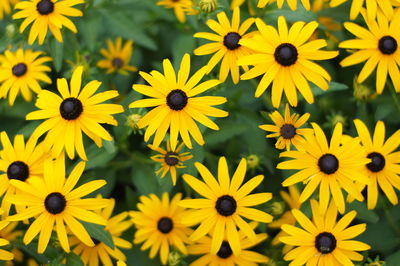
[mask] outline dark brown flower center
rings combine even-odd
[[[12,68],[12,72],[14,76],[19,77],[24,75],[27,71],[27,65],[24,63],[19,63],[15,65]]]
[[[7,175],[9,179],[16,179],[21,181],[25,181],[29,176],[29,169],[28,165],[21,161],[15,161],[8,166],[7,171]]]
[[[219,197],[216,203],[215,207],[218,213],[223,216],[230,216],[235,213],[237,206],[237,204],[234,198],[228,195],[224,195],[224,196]]]
[[[285,139],[292,139],[296,134],[296,128],[291,124],[285,124],[281,127],[280,131],[280,135]]]
[[[124,61],[122,59],[118,58],[114,58],[112,61],[112,66],[114,66],[116,68],[120,68],[124,65]]]
[[[327,254],[333,252],[333,251],[336,247],[336,238],[331,233],[327,232],[323,232],[318,235],[315,240],[315,246],[318,251],[323,254]]]
[[[339,166],[339,162],[336,156],[335,156],[331,154],[325,154],[319,158],[318,165],[321,171],[326,174],[332,174],[334,173],[338,170]]]
[[[398,45],[397,40],[390,36],[383,36],[379,41],[379,50],[384,54],[390,55],[396,52]]]
[[[173,230],[173,221],[168,217],[163,217],[161,218],[160,218],[157,225],[157,229],[162,233],[166,234]]]
[[[385,159],[383,155],[379,153],[375,152],[373,152],[369,154],[366,157],[371,159],[371,162],[367,164],[367,167],[370,171],[375,172],[380,172],[385,166]]]
[[[48,212],[52,214],[58,214],[65,210],[66,204],[66,200],[64,196],[61,193],[57,192],[53,192],[46,197],[45,202],[45,207]]]
[[[54,10],[54,3],[52,1],[48,0],[41,0],[37,5],[37,11],[42,15],[47,15],[53,12]]]
[[[80,100],[76,98],[71,97],[69,98],[64,99],[60,106],[60,113],[62,117],[66,120],[74,120],[78,118],[81,114],[83,112],[83,108],[82,104]]]
[[[174,166],[179,163],[179,160],[178,153],[173,152],[169,152],[165,154],[165,158],[164,159],[167,165],[172,166]]]
[[[185,92],[179,89],[174,89],[176,90],[172,90],[167,96],[167,105],[173,110],[177,111],[181,110],[187,105],[188,99],[188,98]]]
[[[229,258],[232,254],[233,253],[231,248],[228,242],[227,241],[223,241],[219,250],[217,253],[217,256],[221,258],[225,259]]]
[[[284,66],[288,66],[292,65],[296,62],[298,58],[298,54],[297,50],[295,46],[289,43],[283,43],[276,48],[274,55],[276,61],[280,64]]]
[[[240,47],[239,40],[240,42],[241,37],[238,33],[234,32],[231,32],[224,36],[224,40],[223,42],[226,47],[230,50],[234,50]]]

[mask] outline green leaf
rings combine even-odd
[[[364,221],[371,223],[377,223],[379,220],[379,216],[373,211],[368,209],[365,203],[355,201],[349,204],[349,210],[355,210],[357,213],[357,218]]]
[[[106,148],[105,145],[109,145],[111,144],[106,144],[106,142],[102,142],[104,143],[104,147],[100,148],[96,146],[98,145],[93,144],[86,150],[87,156],[89,160],[88,161],[86,165],[86,170],[98,167],[100,166],[103,167],[111,160],[113,159],[116,154],[116,150],[114,146],[114,151],[109,150],[111,149],[110,147]]]
[[[400,261],[400,250],[396,252],[387,257],[386,261],[387,265],[388,266],[394,266],[398,265],[398,264]]]
[[[214,131],[208,131],[208,132],[205,136],[205,142],[207,146],[210,146],[218,144],[223,142],[243,133],[244,132],[248,129],[248,125],[244,124],[240,124],[234,121],[225,120],[220,122],[219,121],[220,130]]]
[[[83,263],[80,257],[81,256],[76,255],[76,254],[72,252],[70,253],[66,256],[66,265],[71,266],[83,266]]]
[[[19,249],[23,251],[35,259],[38,263],[43,264],[47,264],[51,262],[51,261],[49,258],[42,254],[38,254],[37,251],[37,244],[38,243],[34,242],[28,245],[26,245],[20,242],[14,242],[13,245]]]
[[[50,43],[50,54],[53,59],[53,64],[56,71],[58,72],[61,70],[63,58],[63,53],[64,43],[59,43],[56,39],[52,39]]]
[[[324,91],[320,88],[314,85],[311,86],[312,91],[315,97],[316,96],[322,95],[324,94],[338,91],[342,91],[348,89],[349,87],[345,84],[340,83],[332,81],[332,82],[329,83],[329,87],[328,90]]]
[[[106,231],[104,226],[96,224],[90,223],[84,221],[80,221],[88,232],[92,238],[93,238],[101,242],[102,242],[111,248],[114,249],[115,247],[111,234],[107,231]]]

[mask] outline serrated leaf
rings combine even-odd
[[[111,248],[114,249],[115,247],[111,234],[107,231],[106,231],[104,226],[96,224],[90,223],[84,221],[80,221],[83,225],[92,238],[93,238],[101,242],[102,242]]]

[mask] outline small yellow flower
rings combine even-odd
[[[129,40],[123,44],[122,42],[122,38],[118,37],[116,40],[115,45],[111,40],[107,40],[108,50],[101,48],[100,53],[106,58],[97,62],[97,66],[101,68],[107,69],[107,74],[114,73],[112,72],[117,72],[124,75],[128,75],[128,71],[133,72],[137,71],[137,67],[128,65],[132,55],[133,45],[133,41]]]
[[[211,13],[215,11],[217,7],[218,3],[217,0],[200,0],[198,3],[199,9],[206,13]]]
[[[175,15],[179,21],[179,22],[184,23],[186,22],[186,18],[185,14],[192,15],[196,14],[197,13],[195,9],[193,8],[194,4],[193,4],[192,0],[161,0],[157,2],[157,5],[159,5],[163,6],[167,8],[173,8],[174,10]]]

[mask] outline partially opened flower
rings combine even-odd
[[[254,54],[241,57],[238,61],[238,65],[251,65],[255,66],[242,75],[240,79],[249,80],[261,75],[263,76],[256,89],[255,96],[260,97],[272,82],[272,103],[275,108],[279,107],[283,93],[284,91],[290,106],[297,106],[298,102],[296,87],[300,92],[306,101],[310,104],[314,102],[314,96],[308,81],[310,81],[323,90],[327,90],[329,87],[328,83],[331,79],[330,74],[323,68],[312,61],[315,60],[325,60],[337,57],[338,51],[324,51],[320,49],[328,45],[326,40],[320,39],[308,41],[318,26],[318,23],[314,21],[307,23],[299,21],[294,23],[288,30],[286,20],[282,15],[278,19],[278,32],[274,27],[265,24],[263,20],[257,18],[255,22],[260,33],[251,39],[241,39],[238,44],[254,50]]]
[[[0,176],[0,196],[4,195],[1,205],[2,210],[4,211],[3,215],[7,216],[9,213],[11,205],[8,201],[8,198],[16,193],[16,190],[14,186],[10,185],[10,181],[15,179],[23,182],[30,183],[31,178],[42,178],[43,174],[44,160],[47,156],[41,144],[36,145],[36,140],[32,137],[25,143],[23,135],[16,135],[14,139],[14,143],[12,144],[6,132],[4,131],[0,133],[0,139],[3,150],[0,151],[0,171],[3,172]],[[16,210],[20,210],[19,205]]]
[[[366,185],[360,183],[360,190],[364,189],[367,185],[367,203],[368,209],[374,209],[377,203],[378,197],[378,188],[380,187],[391,203],[394,205],[398,205],[398,198],[396,192],[393,188],[400,190],[400,173],[399,164],[400,152],[396,151],[400,144],[400,130],[397,131],[385,141],[385,126],[382,121],[378,121],[372,138],[367,127],[361,120],[357,119],[354,122],[361,142],[365,149],[365,157],[371,160],[363,169],[364,174],[368,177],[370,182]]]
[[[183,146],[182,142],[176,149],[172,149],[169,141],[167,141],[166,150],[159,147],[155,147],[149,143],[148,147],[155,151],[160,153],[151,157],[152,160],[161,164],[161,166],[156,172],[157,175],[161,174],[161,178],[164,178],[169,171],[174,185],[176,184],[177,176],[177,169],[186,167],[183,163],[193,157],[189,152],[181,152]]]
[[[312,213],[313,215],[312,221],[303,214],[300,210],[296,209],[292,210],[293,215],[302,228],[287,224],[282,225],[282,230],[286,232],[289,236],[283,236],[279,238],[282,242],[297,247],[287,253],[283,258],[287,261],[292,261],[289,265],[314,265],[318,266],[329,265],[354,265],[351,261],[363,261],[363,256],[356,251],[364,251],[370,249],[370,246],[362,242],[351,239],[363,233],[366,229],[366,224],[360,224],[348,227],[356,216],[356,212],[352,211],[343,216],[338,222],[337,219],[337,209],[334,202],[332,202],[326,212],[321,214],[318,204],[315,200],[311,200]]]
[[[305,144],[304,136],[307,134],[312,134],[313,130],[309,128],[299,128],[306,123],[311,114],[305,113],[300,118],[299,114],[295,113],[290,114],[289,104],[286,103],[284,117],[277,111],[275,111],[269,115],[271,119],[274,123],[274,125],[267,124],[265,125],[260,125],[259,128],[273,133],[266,136],[267,138],[278,137],[278,139],[275,145],[276,149],[283,149],[290,150],[292,143],[297,149],[301,149],[301,144]]]
[[[173,246],[184,254],[187,254],[187,249],[185,245],[188,243],[188,235],[193,231],[182,223],[182,219],[187,216],[188,212],[183,208],[179,206],[182,196],[179,192],[170,201],[168,193],[164,192],[161,199],[152,193],[148,196],[141,196],[140,201],[137,205],[138,211],[131,211],[132,221],[137,228],[134,238],[134,244],[143,243],[141,250],[151,249],[150,250],[149,258],[154,258],[159,251],[162,264],[166,265],[171,246]]]
[[[256,235],[256,241],[251,241],[246,235],[243,231],[239,231],[239,236],[241,244],[241,250],[240,255],[235,255],[233,253],[226,236],[225,237],[217,253],[218,254],[214,254],[210,253],[210,249],[213,235],[203,237],[193,244],[188,247],[188,253],[192,255],[204,255],[190,264],[190,266],[194,266],[213,265],[217,266],[234,265],[258,265],[261,263],[267,263],[269,260],[269,258],[259,253],[247,249],[249,249],[265,240],[267,238],[267,234],[263,233]],[[249,225],[253,230],[258,224],[254,222]]]
[[[48,30],[49,28],[57,42],[63,42],[61,31],[63,26],[75,33],[77,33],[77,29],[73,22],[67,17],[76,17],[84,15],[81,11],[73,7],[75,5],[84,3],[84,0],[76,0],[72,1],[68,0],[30,0],[26,1],[22,1],[15,5],[15,9],[21,9],[13,15],[13,19],[18,19],[25,18],[20,27],[21,34],[26,29],[28,25],[32,23],[31,29],[29,35],[28,42],[31,46],[37,38],[40,45],[43,44]]]
[[[366,184],[369,182],[368,177],[362,171],[366,164],[370,162],[370,159],[364,157],[364,151],[357,140],[350,139],[343,144],[342,124],[338,123],[335,127],[329,144],[323,131],[317,124],[312,123],[315,135],[306,135],[306,142],[299,151],[288,151],[281,153],[280,157],[288,157],[293,159],[282,162],[277,165],[277,169],[291,169],[299,171],[287,178],[281,185],[288,186],[301,182],[306,184],[306,185],[300,196],[299,202],[305,202],[319,186],[319,193],[321,212],[325,212],[329,202],[331,195],[340,213],[344,213],[345,209],[345,203],[341,189],[343,188],[346,192],[361,202],[363,197],[354,183],[356,181]]]
[[[235,8],[232,15],[232,22],[230,23],[224,11],[217,14],[218,21],[211,19],[207,20],[207,25],[217,34],[205,32],[199,32],[194,35],[194,37],[207,39],[213,42],[202,45],[194,50],[194,55],[204,55],[213,54],[207,65],[209,73],[221,60],[219,75],[220,82],[224,82],[227,78],[229,73],[231,73],[232,80],[236,85],[239,81],[239,67],[237,63],[238,58],[252,53],[251,50],[239,44],[239,40],[249,38],[253,35],[254,32],[246,33],[254,22],[254,18],[249,18],[240,24],[240,8]],[[248,67],[244,65],[244,69],[247,71]]]
[[[10,50],[6,50],[1,58],[0,69],[0,80],[1,84],[0,89],[0,97],[8,98],[10,105],[13,105],[17,95],[21,94],[26,101],[31,101],[32,97],[32,91],[39,94],[42,89],[39,83],[39,81],[49,84],[53,81],[48,77],[46,72],[50,72],[51,68],[43,64],[52,60],[50,57],[42,56],[43,52],[37,51],[19,49],[15,52],[11,52]]]
[[[118,261],[126,262],[126,257],[119,248],[129,249],[132,248],[132,244],[120,237],[122,233],[131,227],[132,223],[126,219],[129,215],[128,212],[123,212],[115,216],[111,217],[115,204],[115,200],[111,198],[108,206],[101,210],[97,210],[94,212],[107,220],[107,224],[104,229],[106,231],[111,235],[115,248],[113,249],[97,239],[92,237],[95,246],[87,246],[76,237],[74,236],[70,238],[71,246],[75,246],[72,251],[80,257],[86,266],[87,265],[92,266],[100,264],[107,265],[113,265],[112,258]],[[102,196],[97,196],[96,199],[102,199]]]
[[[138,128],[147,128],[143,139],[147,142],[151,136],[155,134],[153,142],[153,147],[158,147],[164,138],[169,128],[171,149],[176,149],[179,134],[187,147],[192,148],[192,144],[189,135],[190,134],[198,144],[203,145],[204,141],[202,134],[194,120],[214,130],[220,129],[208,116],[215,117],[227,117],[228,113],[212,106],[223,104],[227,98],[218,96],[207,96],[195,97],[202,93],[221,83],[219,80],[209,80],[199,84],[200,80],[203,78],[207,71],[207,67],[202,68],[189,78],[190,70],[190,58],[189,54],[185,54],[183,58],[177,75],[170,61],[166,58],[163,63],[164,74],[154,70],[148,74],[144,72],[138,73],[151,85],[134,84],[133,89],[142,94],[151,97],[150,99],[143,99],[132,102],[128,107],[132,108],[155,107],[138,121]]]
[[[183,223],[190,225],[200,224],[189,238],[193,241],[197,241],[209,233],[213,235],[210,250],[210,254],[217,254],[224,240],[225,235],[234,255],[239,257],[242,247],[237,227],[254,243],[257,238],[255,232],[250,226],[242,217],[252,221],[267,223],[271,222],[273,217],[269,214],[257,209],[251,207],[267,202],[272,198],[272,193],[260,193],[250,194],[264,179],[264,175],[259,175],[251,179],[243,185],[243,183],[246,173],[246,159],[242,158],[231,180],[228,170],[228,166],[225,157],[220,157],[218,167],[218,182],[215,178],[205,166],[197,162],[195,166],[204,180],[202,181],[188,174],[183,175],[183,178],[189,186],[205,198],[193,199],[184,199],[180,204],[181,206],[195,210],[188,214],[183,219]]]
[[[136,67],[129,65],[130,60],[132,55],[133,46],[133,42],[129,40],[123,44],[122,42],[122,38],[118,37],[116,40],[115,45],[111,40],[107,40],[107,44],[108,50],[101,48],[100,53],[106,58],[97,62],[97,66],[101,68],[107,69],[107,74],[111,73],[116,72],[120,73],[124,75],[128,75],[128,71],[132,72],[137,71]]]
[[[58,157],[64,149],[71,160],[75,157],[75,150],[82,159],[87,160],[83,143],[82,132],[95,142],[97,146],[102,147],[102,140],[112,141],[112,137],[106,129],[100,124],[118,125],[112,115],[125,111],[122,106],[118,104],[108,104],[102,103],[118,96],[118,91],[111,90],[95,94],[102,83],[96,80],[91,81],[81,89],[83,67],[79,66],[73,72],[69,87],[66,78],[57,79],[57,88],[62,97],[48,90],[43,90],[39,93],[36,105],[41,110],[33,111],[26,116],[26,120],[33,120],[46,119],[35,130],[31,136],[38,138],[47,132],[46,136],[43,142],[45,150],[51,151],[53,157]]]
[[[343,23],[345,28],[357,37],[357,39],[347,40],[340,43],[338,47],[359,50],[347,57],[340,62],[341,66],[345,67],[361,63],[366,61],[358,77],[357,82],[360,83],[364,82],[376,68],[376,90],[378,94],[382,93],[385,87],[388,74],[391,79],[396,92],[400,92],[400,73],[399,69],[400,63],[400,32],[397,30],[400,23],[400,9],[398,9],[395,16],[391,19],[386,18],[384,14],[378,11],[377,20],[372,20],[367,17],[365,10],[361,12],[368,27],[368,29],[362,27],[357,24],[350,22]]]
[[[39,233],[38,247],[37,249],[38,253],[42,253],[46,250],[54,228],[61,246],[66,252],[70,252],[70,246],[67,234],[67,228],[81,241],[88,246],[94,246],[95,244],[86,230],[79,220],[102,225],[107,225],[107,220],[91,211],[105,207],[109,204],[109,200],[103,199],[82,198],[105,185],[107,183],[103,180],[99,180],[91,181],[75,188],[85,168],[85,163],[81,162],[77,164],[70,174],[66,179],[64,155],[55,160],[49,159],[44,162],[44,178],[32,178],[29,184],[16,179],[9,182],[21,192],[16,195],[10,196],[8,200],[13,204],[26,206],[26,208],[14,215],[6,217],[8,221],[19,221],[34,218],[23,238],[24,245],[28,245]]]

